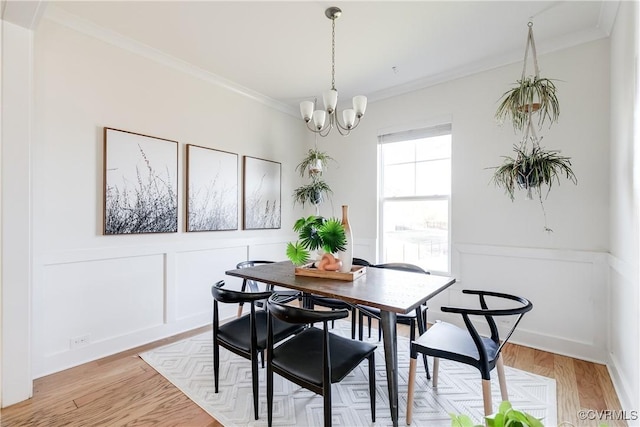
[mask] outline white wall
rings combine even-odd
[[[1,322],[2,328],[2,357],[0,370],[2,374],[2,405],[12,404],[31,396],[31,364],[28,357],[31,344],[31,227],[31,174],[30,165],[32,114],[32,83],[33,43],[31,30],[2,20],[2,80],[1,179],[2,186],[0,193],[2,202],[1,223],[1,273],[0,283],[2,290]]]
[[[449,294],[433,300],[431,318],[443,317],[437,310],[442,304],[456,304],[462,301],[459,291],[464,288],[482,288],[506,291],[528,297],[534,302],[534,310],[525,317],[513,340],[526,344],[603,363],[606,359],[607,281],[609,161],[609,44],[607,39],[585,44],[539,57],[542,75],[556,79],[561,107],[560,121],[544,133],[543,146],[556,149],[571,157],[579,185],[564,181],[552,190],[545,202],[549,226],[555,231],[550,234],[543,231],[544,222],[539,202],[526,200],[522,192],[513,203],[500,189],[490,185],[491,167],[501,164],[501,156],[509,154],[518,137],[510,127],[499,127],[494,118],[498,99],[521,74],[521,62],[370,104],[362,125],[347,139],[333,138],[326,141],[326,148],[339,162],[340,168],[330,179],[337,203],[348,203],[355,237],[376,240],[376,191],[377,136],[388,131],[422,126],[450,120],[452,124],[452,274],[459,280]]]
[[[621,2],[611,39],[611,170],[610,203],[611,211],[610,230],[611,234],[610,283],[609,296],[611,308],[608,320],[610,338],[609,347],[609,363],[611,374],[623,407],[628,410],[635,410],[640,399],[640,316],[639,274],[640,270],[640,185],[640,124],[639,45],[640,11],[637,2]]]
[[[278,260],[285,259],[284,245],[291,237],[290,226],[300,214],[292,209],[290,195],[299,181],[293,170],[306,149],[309,137],[298,119],[186,72],[154,61],[117,41],[118,46],[71,29],[58,18],[44,20],[35,33],[35,77],[36,121],[33,153],[34,185],[33,372],[37,377],[159,338],[207,324],[211,316],[210,286],[240,261],[257,256]],[[103,143],[102,130],[105,126],[179,141],[179,232],[170,234],[102,236],[102,179]],[[184,233],[184,180],[186,143],[238,153],[240,172],[242,156],[247,155],[282,162],[282,230]],[[90,335],[90,345],[70,349],[70,338]],[[230,285],[239,286],[238,279],[226,278]]]

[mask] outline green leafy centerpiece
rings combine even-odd
[[[289,242],[286,249],[286,255],[295,265],[300,266],[309,263],[311,256],[311,251],[320,250],[330,254],[345,250],[345,246],[347,242],[345,231],[339,219],[333,218],[327,219],[320,216],[311,216],[301,218],[294,223],[293,230],[299,234],[299,239],[295,243]]]

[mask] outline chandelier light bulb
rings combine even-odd
[[[311,101],[304,101],[300,103],[300,109],[302,117],[307,123],[311,120],[313,114],[314,108],[314,103]]]

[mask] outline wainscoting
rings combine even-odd
[[[294,236],[239,239],[221,239],[193,242],[97,249],[53,254],[36,261],[33,296],[34,376],[36,378],[156,340],[208,324],[211,316],[210,285],[223,278],[231,288],[239,288],[241,280],[225,276],[224,271],[234,267],[237,262],[247,259],[285,260],[285,246]],[[514,342],[544,350],[602,363],[607,363],[608,309],[608,255],[601,253],[457,244],[453,246],[452,269],[458,283],[430,302],[429,320],[444,319],[459,323],[460,319],[446,315],[438,309],[443,305],[475,304],[476,302],[461,293],[461,289],[472,288],[491,289],[525,296],[534,302],[534,310],[526,316],[513,338]],[[355,255],[366,259],[375,260],[375,239],[362,239],[356,242]],[[223,317],[235,315],[232,311],[222,313]],[[79,344],[71,341],[82,337]]]

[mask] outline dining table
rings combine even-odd
[[[455,282],[455,278],[448,276],[410,272],[369,266],[356,268],[366,268],[365,273],[351,281],[322,277],[314,277],[296,274],[296,268],[289,260],[227,271],[227,275],[299,291],[305,294],[311,294],[340,299],[352,305],[364,305],[381,309],[380,326],[382,330],[391,417],[393,426],[398,426],[398,362],[396,318],[397,314],[406,314],[445,290]]]

